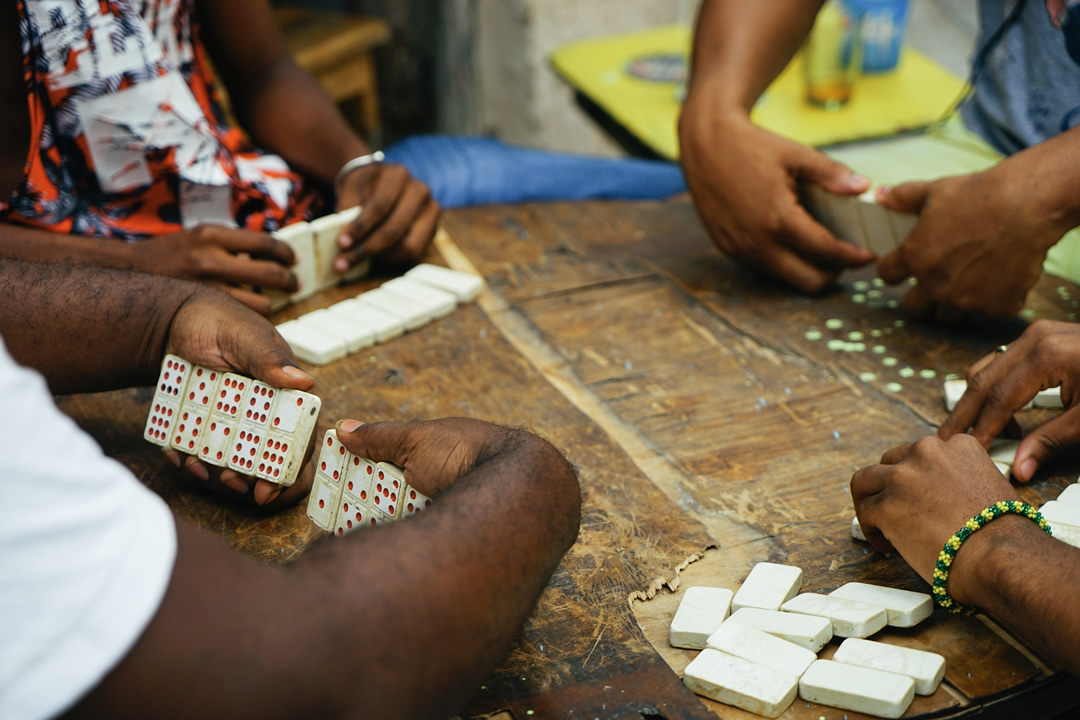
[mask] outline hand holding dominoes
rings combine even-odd
[[[839,239],[869,251],[881,258],[889,255],[903,242],[918,221],[918,215],[897,212],[877,202],[876,190],[871,189],[859,195],[848,195],[834,194],[814,183],[806,183],[803,188],[802,201],[808,212]]]
[[[340,232],[337,239],[339,253],[333,261],[333,269],[341,275],[377,256],[394,263],[413,263],[421,257],[434,236],[441,211],[426,185],[410,175],[404,166],[391,163],[376,163],[358,169],[344,176],[338,198],[338,210],[360,205],[364,209]]]
[[[297,482],[307,458],[307,451],[321,405],[319,397],[299,390],[277,388],[259,380],[194,364],[171,353],[163,361],[144,434],[145,439],[174,453],[189,455],[188,469],[205,481],[211,481],[210,465],[222,469],[217,481],[235,491],[246,494],[249,484],[240,478],[255,478],[251,496],[258,505],[284,504],[306,493],[310,478]],[[288,493],[281,489],[295,487]]]
[[[314,524],[339,536],[359,528],[380,525],[419,513],[431,505],[431,498],[438,496],[485,459],[504,449],[514,436],[514,431],[477,420],[450,418],[427,422],[362,424],[354,420],[343,420],[323,438],[307,512]]]

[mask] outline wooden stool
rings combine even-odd
[[[289,7],[274,9],[275,15],[288,48],[298,65],[311,74],[337,103],[343,106],[346,117],[358,130],[362,130],[369,143],[376,144],[381,140],[381,125],[377,85],[373,53],[374,49],[387,43],[390,37],[390,26],[385,20],[352,16],[340,13]]]

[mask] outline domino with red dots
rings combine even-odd
[[[388,462],[375,462],[350,453],[337,438],[336,430],[332,429],[325,434],[316,466],[316,476],[307,507],[308,517],[319,527],[340,536],[362,527],[377,526],[419,513],[431,506],[432,500],[407,484],[402,469]]]
[[[173,448],[213,465],[225,467],[286,486],[292,485],[300,471],[321,406],[321,400],[315,395],[294,390],[278,389],[244,376],[198,366],[174,355],[164,358],[144,434],[145,439],[160,446]]]

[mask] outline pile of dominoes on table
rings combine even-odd
[[[149,442],[195,456],[205,462],[286,486],[293,484],[301,467],[321,406],[320,397],[302,391],[276,388],[244,376],[195,365],[175,355],[165,355],[143,437]]]
[[[864,639],[887,626],[910,628],[933,614],[931,595],[855,582],[846,584],[829,594],[801,593],[802,569],[768,562],[757,564],[736,593],[724,588],[688,587],[671,624],[669,642],[674,647],[703,650],[685,669],[683,681],[695,693],[774,719],[792,703],[796,695],[809,702],[895,719],[903,714],[915,695],[932,695],[945,675],[945,660],[941,655]],[[817,659],[817,653],[835,636],[846,638],[830,660]]]

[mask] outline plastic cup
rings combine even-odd
[[[849,101],[862,64],[861,24],[859,18],[850,16],[838,2],[830,1],[825,4],[817,17],[813,28],[803,48],[805,89],[807,101],[812,105],[829,109],[837,109]]]

